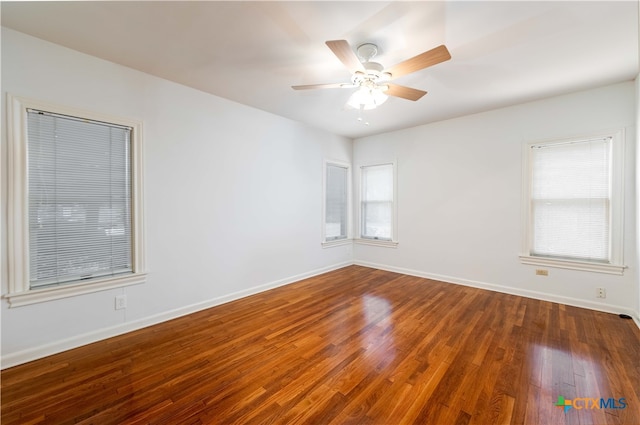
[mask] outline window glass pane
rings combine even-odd
[[[378,165],[362,167],[361,178],[361,182],[362,186],[361,193],[362,198],[361,203],[361,237],[388,240],[392,240],[393,200],[393,164]]]
[[[609,139],[534,147],[533,152],[534,166],[533,192],[533,199],[543,199],[594,198],[592,197],[608,198],[610,191],[610,146]]]
[[[363,199],[370,201],[393,201],[393,165],[389,164],[384,165],[363,167],[362,171],[363,179]]]
[[[326,240],[342,239],[347,238],[347,227],[348,213],[347,209],[348,183],[348,169],[340,166],[327,164],[326,173],[326,190],[325,221],[325,236]]]
[[[30,280],[32,288],[81,280],[132,271],[131,238],[131,180],[130,157],[130,129],[35,111],[28,111],[28,131]]]
[[[531,189],[532,237],[531,255],[535,255],[592,261],[608,262],[610,258],[610,207],[611,185],[611,138],[566,143],[532,146],[532,185]]]
[[[363,236],[376,239],[391,240],[392,202],[363,202],[362,208],[363,210]]]
[[[533,202],[534,229],[533,254],[538,255],[580,259],[591,261],[606,261],[609,256],[608,248],[609,234],[609,205],[607,200],[557,200],[551,201]]]

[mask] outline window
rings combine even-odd
[[[325,162],[324,173],[324,209],[323,230],[324,234],[323,241],[324,245],[334,245],[345,241],[350,238],[349,230],[350,216],[349,200],[350,194],[350,167],[348,164],[336,162]]]
[[[391,163],[379,164],[361,166],[360,173],[360,234],[361,242],[391,242],[395,243],[395,165]]]
[[[585,138],[533,144],[528,145],[529,174],[528,181],[528,204],[526,209],[528,213],[527,255],[522,257],[524,262],[585,270],[622,274],[622,165],[623,141],[622,132]]]
[[[141,282],[144,275],[143,271],[141,214],[140,123],[127,121],[11,97],[10,185],[12,189],[10,195],[9,233],[10,247],[14,253],[10,266],[10,290],[8,296],[11,306],[26,304]]]

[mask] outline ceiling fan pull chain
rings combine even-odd
[[[364,104],[360,104],[358,117],[357,120],[358,121],[367,126],[369,125],[369,123],[364,117],[364,109],[365,105]]]

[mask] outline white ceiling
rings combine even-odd
[[[639,70],[638,29],[638,0],[628,1],[535,1],[445,1],[379,2],[351,1],[251,2],[189,1],[95,2],[2,2],[2,25],[85,53],[352,138],[404,128],[586,88],[634,79]],[[347,82],[351,75],[325,44],[325,40],[346,39],[354,48],[365,41],[378,44],[379,53],[375,60],[388,67],[444,43],[452,54],[451,60],[400,78],[393,82],[428,91],[417,103],[393,97],[377,109],[366,113],[369,127],[357,122],[357,111],[343,109],[352,89],[293,91],[290,85]]]

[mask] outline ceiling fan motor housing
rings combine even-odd
[[[352,81],[354,85],[362,85],[366,82],[373,83],[375,84],[381,82],[390,80],[391,74],[383,72],[384,68],[380,63],[367,61],[362,64],[365,70],[364,72],[360,71],[355,72],[352,77]]]

